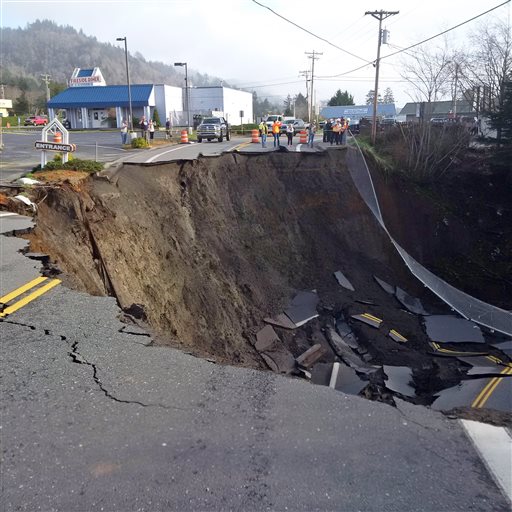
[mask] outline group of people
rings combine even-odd
[[[348,131],[349,125],[349,119],[341,118],[335,119],[328,119],[324,126],[323,137],[323,142],[325,142],[338,145],[346,143],[346,136]]]
[[[147,121],[145,116],[143,116],[140,121],[139,126],[141,130],[142,134],[142,138],[144,138],[150,145],[152,140],[153,142],[155,130],[155,124],[153,120],[151,119]]]
[[[271,132],[273,136],[274,147],[280,147],[280,140],[282,123],[276,119],[271,126]],[[262,147],[266,148],[266,143],[269,130],[268,125],[262,120],[258,127],[261,140]],[[295,134],[295,126],[290,122],[285,124],[286,128],[285,132],[287,137],[287,146],[293,146],[293,137]],[[313,147],[314,138],[317,128],[315,123],[313,121],[306,129],[308,136],[308,146]]]

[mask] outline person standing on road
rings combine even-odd
[[[316,126],[315,122],[311,122],[309,126],[307,130],[308,130],[308,144],[312,149],[313,147],[314,139],[316,131]]]
[[[145,116],[143,116],[140,121],[139,126],[141,130],[141,137],[148,141],[148,123],[146,120]]]
[[[128,127],[127,123],[125,119],[123,119],[121,127],[121,132],[122,144],[125,145],[127,144],[128,138]]]
[[[323,135],[322,140],[324,143],[328,141],[328,131],[330,128],[330,122],[331,121],[327,120],[324,122],[323,129]]]
[[[272,125],[272,132],[274,139],[274,147],[279,147],[280,145],[280,136],[281,124],[277,119]]]
[[[334,142],[336,145],[340,145],[340,141],[341,123],[339,119],[337,119],[334,124],[332,128],[333,135],[330,143],[332,146]]]
[[[172,138],[171,131],[171,123],[169,118],[167,118],[165,127],[166,129],[166,139],[170,139]]]
[[[286,125],[287,144],[288,146],[292,146],[293,145],[294,127],[292,123],[291,122]]]
[[[260,134],[262,147],[265,148],[266,146],[267,137],[268,133],[268,127],[266,123],[262,120],[259,125],[259,132]]]
[[[148,130],[149,134],[150,144],[152,143],[154,139],[155,127],[153,120],[150,120],[148,124]]]

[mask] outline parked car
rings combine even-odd
[[[431,118],[430,122],[431,122],[432,125],[443,125],[447,123],[448,121],[448,119],[446,118],[442,118],[438,117],[436,118]]]
[[[295,135],[306,129],[306,125],[304,121],[301,119],[292,119],[283,122],[280,130],[282,135],[286,133],[286,126],[290,123],[293,125],[294,129],[294,133]]]
[[[41,116],[38,115],[34,116],[30,116],[25,119],[24,124],[26,126],[45,126],[48,122],[48,118],[45,116]]]
[[[197,141],[200,143],[204,139],[211,141],[216,138],[221,143],[225,137],[228,142],[230,139],[230,128],[224,117],[209,117],[203,119],[197,129]]]

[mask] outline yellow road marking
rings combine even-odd
[[[493,377],[487,384],[478,395],[475,399],[471,405],[471,407],[476,408],[482,408],[500,382],[502,381],[504,377]],[[502,375],[512,375],[512,367],[507,367],[499,373]]]
[[[252,142],[253,141],[249,141],[240,144],[234,147],[231,151],[236,151],[242,148],[251,144]]]
[[[372,315],[368,313],[362,313],[361,316],[377,322],[380,323],[382,322],[382,319],[379,318]]]
[[[24,293],[28,290],[34,287],[49,278],[41,276],[29,282],[15,290],[7,294],[0,298],[0,303],[5,304],[9,303],[13,299]]]
[[[51,281],[15,303],[11,306],[5,308],[3,312],[0,313],[0,317],[4,317],[18,310],[24,306],[42,295],[62,282],[58,279],[53,279]]]
[[[407,338],[406,338],[396,331],[397,330],[392,329],[391,331],[390,329],[390,333],[392,333],[399,338],[405,342],[407,341]]]

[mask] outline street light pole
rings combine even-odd
[[[129,126],[130,132],[133,132],[133,126],[132,103],[131,92],[130,81],[128,61],[127,40],[126,36],[121,38],[116,38],[117,41],[124,41],[125,53],[126,70],[127,78],[128,96],[129,106]]]
[[[185,62],[176,62],[173,66],[180,67],[185,67],[185,79],[186,99],[187,121],[187,129],[190,129],[191,124],[190,123],[190,112],[189,95],[188,80],[188,76],[187,63]]]

